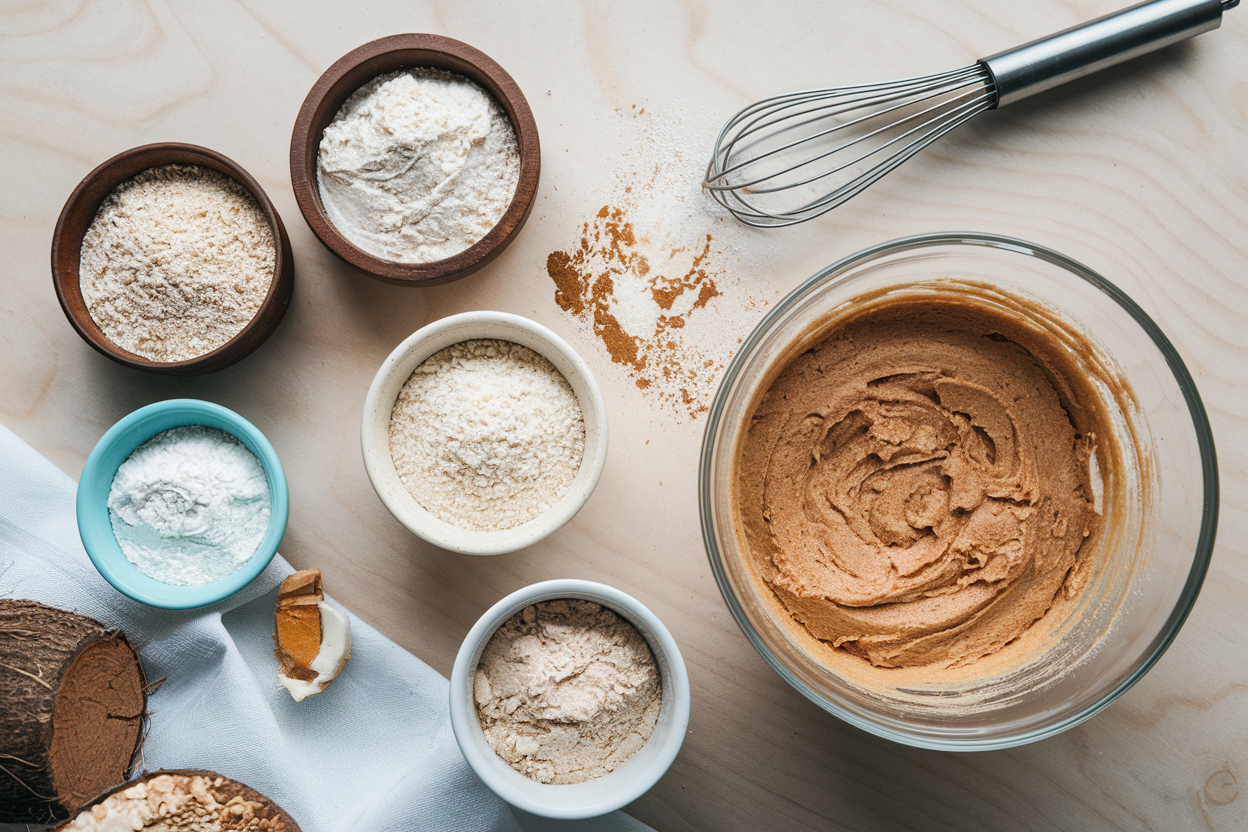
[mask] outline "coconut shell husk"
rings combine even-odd
[[[122,633],[88,617],[28,600],[0,599],[0,823],[47,823],[66,818],[101,791],[126,780],[141,747],[147,684],[138,655]]]

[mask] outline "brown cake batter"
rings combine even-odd
[[[1103,527],[1088,462],[1110,433],[1105,408],[1068,346],[1031,322],[968,296],[877,300],[837,323],[783,368],[759,401],[740,445],[735,491],[745,547],[758,574],[790,615],[818,640],[883,667],[964,666],[994,654],[1041,620],[1060,598],[1077,595]]]

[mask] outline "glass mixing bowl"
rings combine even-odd
[[[1168,647],[1192,608],[1208,566],[1216,531],[1218,483],[1214,444],[1206,414],[1190,374],[1168,339],[1135,302],[1102,276],[1054,251],[1015,239],[970,233],[925,235],[888,242],[845,258],[813,276],[770,311],[732,359],[711,407],[701,454],[698,500],[704,541],[721,594],[749,641],[784,679],[821,707],[863,730],[909,745],[944,750],[985,750],[1016,746],[1056,734],[1098,713],[1142,677]],[[1100,501],[1106,529],[1093,552],[1086,585],[1054,622],[1055,608],[1031,628],[1047,631],[1037,648],[949,675],[924,675],[879,668],[814,640],[778,601],[743,550],[735,500],[734,467],[740,441],[758,400],[789,361],[816,342],[836,319],[870,301],[917,296],[974,296],[975,302],[1020,315],[1050,334],[1089,375],[1113,381],[1098,385],[1122,454],[1122,466],[1103,474],[1107,497]]]

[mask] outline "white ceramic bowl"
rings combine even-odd
[[[691,698],[687,671],[677,645],[662,622],[640,602],[619,590],[602,584],[580,580],[565,579],[537,583],[513,592],[491,607],[470,630],[459,651],[450,677],[451,724],[457,741],[469,765],[488,787],[510,804],[528,812],[550,818],[569,819],[594,817],[620,808],[648,791],[665,773],[677,755],[687,730]],[[569,598],[593,601],[611,609],[634,625],[649,645],[659,670],[662,702],[658,719],[650,739],[634,756],[607,775],[579,784],[544,784],[524,776],[495,754],[487,743],[476,714],[473,693],[474,673],[486,645],[498,627],[529,605],[543,601]]]
[[[473,555],[493,555],[514,551],[536,543],[566,524],[586,502],[599,480],[606,459],[608,440],[606,411],[603,399],[586,363],[559,336],[539,324],[519,316],[501,312],[482,311],[457,314],[428,324],[402,342],[383,362],[368,391],[362,420],[362,447],[366,471],[383,504],[408,529],[423,539],[445,549]],[[544,356],[570,383],[582,410],[585,427],[584,455],[581,466],[567,494],[547,512],[514,528],[497,531],[467,530],[434,516],[415,500],[399,478],[388,446],[391,411],[399,392],[418,365],[437,352],[456,343],[473,339],[498,339],[520,344]]]

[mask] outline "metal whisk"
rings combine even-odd
[[[1152,0],[979,61],[970,67],[923,77],[884,83],[796,92],[763,100],[736,113],[721,130],[702,186],[740,221],[755,227],[781,227],[806,221],[841,205],[937,139],[978,114],[1220,26],[1222,13],[1238,5],[1239,0]]]

